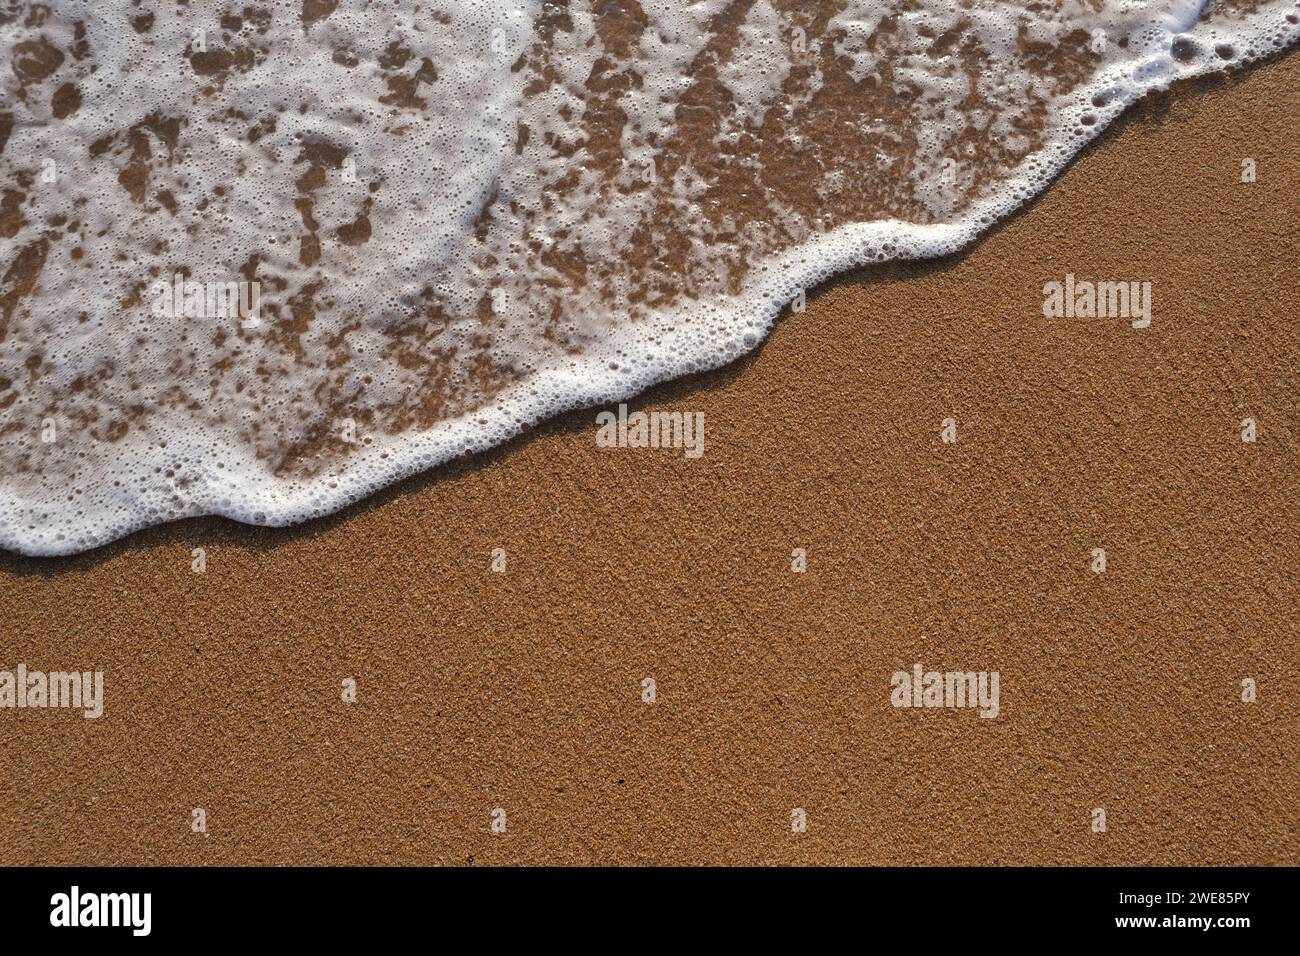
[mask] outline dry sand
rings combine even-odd
[[[1290,56],[1245,75],[1146,103],[1084,154],[1047,194],[960,258],[856,273],[828,286],[743,363],[655,390],[633,406],[705,412],[707,453],[697,461],[669,451],[598,449],[591,411],[573,415],[482,459],[406,483],[339,517],[285,532],[190,520],[72,560],[0,559],[0,669],[104,669],[107,711],[96,721],[64,711],[0,711],[0,860],[12,864],[549,863],[1300,864],[1300,607],[1300,300],[1297,265],[1300,57]],[[1138,332],[1122,320],[1043,319],[1041,286],[1064,275],[1154,282],[1154,325]],[[890,675],[919,661],[928,668],[1000,671],[1001,716],[890,707]],[[940,420],[958,420],[958,444],[940,444]],[[507,573],[488,573],[491,549],[507,549]],[[193,807],[208,811],[208,835],[190,832]],[[1089,572],[1091,548],[1107,549],[1107,573]],[[791,549],[807,549],[808,573],[790,573]],[[1241,158],[1257,160],[1258,182],[1239,182]],[[1258,420],[1259,441],[1242,443],[1240,421]],[[341,702],[340,682],[355,677],[359,702]],[[1258,702],[1240,701],[1242,678],[1258,681]],[[207,549],[207,573],[190,572],[194,547]],[[791,833],[794,807],[807,809],[807,833]],[[657,681],[657,702],[641,702],[642,678]],[[488,829],[496,807],[508,812],[504,835]],[[1092,809],[1106,809],[1107,832],[1091,832]]]

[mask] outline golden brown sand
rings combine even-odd
[[[1292,55],[1225,84],[1205,83],[1143,106],[1083,156],[1045,196],[960,258],[858,273],[831,284],[739,366],[655,390],[633,406],[705,412],[706,454],[597,448],[591,412],[576,413],[491,456],[406,483],[337,518],[282,532],[204,519],[160,528],[75,560],[0,559],[0,669],[104,669],[107,701],[99,721],[64,711],[0,710],[0,842],[6,864],[552,863],[1300,864],[1300,654],[1296,577],[1300,551],[1300,340],[1296,267],[1300,59]],[[1122,320],[1043,319],[1042,284],[1065,276],[1153,281],[1154,324],[1142,332]],[[891,707],[890,676],[919,662],[928,668],[1001,672],[1001,715]],[[807,549],[808,573],[790,573],[791,549]],[[939,442],[944,417],[957,419],[959,443]],[[491,550],[507,549],[507,573],[489,573]],[[206,809],[209,834],[191,832],[192,808]],[[1240,183],[1242,158],[1257,160],[1258,182]],[[1106,574],[1089,571],[1092,548],[1106,548]],[[1259,441],[1242,443],[1239,423],[1256,418]],[[341,702],[343,678],[357,679],[358,703]],[[807,810],[807,833],[791,832],[791,809]],[[207,573],[190,572],[195,547],[207,550]],[[1241,702],[1244,677],[1258,682],[1258,702]],[[506,833],[489,831],[494,808],[507,811]],[[1093,808],[1106,809],[1107,832],[1092,832]],[[656,703],[641,701],[644,677],[657,681]]]

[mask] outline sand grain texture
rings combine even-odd
[[[597,448],[591,411],[568,416],[501,451],[405,484],[340,517],[283,532],[203,519],[150,530],[96,553],[62,561],[0,557],[0,668],[104,669],[108,703],[99,721],[60,711],[0,711],[0,859],[9,864],[559,863],[1300,864],[1300,669],[1296,571],[1300,553],[1300,302],[1297,291],[1300,59],[1291,55],[1240,77],[1141,104],[1037,201],[960,258],[856,273],[830,285],[737,367],[654,390],[633,406],[704,411],[706,455]],[[1002,715],[891,708],[889,675],[918,661],[928,668],[1001,671]],[[1154,282],[1154,325],[1141,333],[1122,320],[1043,319],[1041,285],[1064,276]],[[191,807],[208,810],[209,835],[190,832]],[[960,442],[940,444],[940,420],[957,419]],[[508,572],[487,572],[492,548],[507,548]],[[1107,574],[1089,573],[1091,548],[1107,549]],[[808,574],[788,571],[794,547],[808,550]],[[1256,445],[1239,440],[1244,416],[1260,422]],[[1242,157],[1258,161],[1258,182],[1239,182]],[[345,676],[359,681],[357,704],[339,701]],[[1256,678],[1259,702],[1242,704],[1239,682]],[[193,547],[207,549],[207,574],[190,573]],[[494,807],[508,811],[507,833],[488,831]],[[1089,831],[1092,808],[1106,808],[1108,832]],[[793,807],[808,810],[808,832],[791,833]],[[640,702],[640,681],[657,680],[657,703]]]

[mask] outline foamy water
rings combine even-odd
[[[336,510],[400,478],[502,441],[559,410],[626,398],[663,379],[719,366],[753,348],[797,292],[853,265],[952,253],[1043,188],[1077,150],[1142,94],[1184,77],[1240,65],[1292,44],[1300,33],[1297,0],[1218,2],[893,3],[738,0],[514,3],[298,0],[276,4],[102,0],[0,4],[3,93],[0,124],[0,546],[36,555],[80,552],[155,522],[208,513],[282,526]]]

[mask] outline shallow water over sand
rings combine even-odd
[[[998,4],[805,2],[777,0],[416,4],[315,0],[283,6],[61,1],[0,6],[4,92],[0,136],[0,546],[41,554],[82,551],[144,525],[205,512],[279,525],[333,511],[401,477],[499,442],[562,408],[626,397],[661,379],[723,364],[753,347],[797,292],[853,264],[953,252],[1042,188],[1076,151],[1135,99],[1178,78],[1238,65],[1292,43],[1300,29],[1295,2]]]

